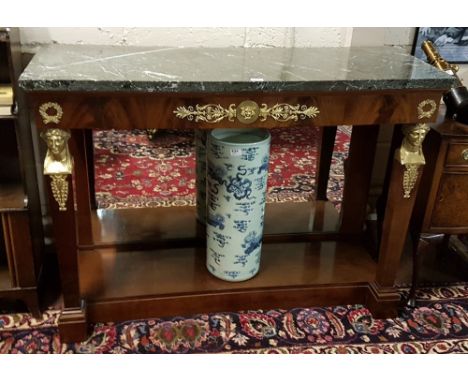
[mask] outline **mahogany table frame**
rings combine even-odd
[[[277,122],[271,119],[255,125],[263,128],[290,127],[300,125],[323,127],[324,140],[328,142],[337,125],[353,125],[348,162],[340,232],[327,237],[334,240],[362,235],[366,213],[366,206],[379,124],[393,124],[399,131],[399,125],[433,121],[435,117],[418,119],[418,105],[429,98],[438,105],[444,89],[408,89],[402,90],[332,92],[305,93],[301,92],[250,92],[213,94],[201,93],[152,93],[124,91],[111,93],[81,92],[34,91],[29,94],[38,129],[57,127],[70,130],[72,134],[69,145],[74,161],[75,194],[68,175],[69,193],[65,211],[60,211],[51,193],[50,182],[47,178],[50,209],[60,270],[63,296],[63,310],[59,320],[60,335],[64,341],[79,341],[86,338],[88,319],[86,302],[80,292],[78,259],[82,245],[88,250],[93,248],[91,225],[92,213],[87,170],[86,129],[189,129],[198,128],[207,129],[223,127],[235,128],[246,126],[237,120],[233,122],[225,120],[218,124],[198,123],[177,118],[173,112],[177,107],[199,104],[220,104],[226,107],[247,100],[270,105],[282,103],[318,106],[320,113],[316,118],[295,122]],[[92,317],[109,318],[116,320],[154,316],[240,309],[270,308],[351,303],[365,303],[377,317],[389,317],[396,314],[400,298],[394,284],[419,183],[419,177],[410,198],[404,198],[402,185],[404,167],[392,157],[386,206],[376,271],[374,280],[365,283],[351,284],[273,286],[269,288],[249,288],[245,289],[192,291],[169,296],[148,296],[112,301],[95,302],[90,306]],[[63,117],[57,125],[45,125],[38,111],[40,104],[54,101],[63,108]],[[299,240],[293,235],[282,235],[278,240]],[[314,234],[300,235],[300,240],[314,240]],[[324,198],[324,189],[318,192],[319,198]],[[318,235],[323,240],[327,235]],[[322,163],[326,170],[328,164]]]

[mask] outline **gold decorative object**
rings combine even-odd
[[[429,63],[434,66],[440,70],[456,76],[458,78],[456,74],[459,70],[459,66],[455,64],[450,64],[442,57],[440,55],[436,48],[430,40],[427,40],[422,43],[421,47],[427,58]]]
[[[68,187],[67,174],[50,174],[51,182],[51,187],[52,193],[59,206],[59,211],[66,211],[66,206],[68,195]]]
[[[406,164],[405,166],[405,170],[403,176],[403,182],[404,198],[410,198],[411,196],[411,192],[413,189],[416,183],[418,177],[419,171],[418,173],[419,165],[417,164]]]
[[[67,142],[70,137],[70,133],[68,131],[57,128],[50,128],[41,133],[41,138],[45,140],[48,148],[44,163],[44,175],[49,175],[51,178],[51,188],[53,195],[59,206],[59,211],[65,211],[68,194],[68,187],[67,176],[72,174],[73,166],[73,159],[69,151]]]
[[[233,121],[236,116],[236,112],[235,105],[231,104],[228,109],[223,108],[220,104],[209,104],[201,106],[197,104],[195,107],[191,106],[186,107],[184,106],[179,106],[174,112],[178,118],[182,119],[187,118],[189,121],[213,123],[217,123],[221,121],[225,118],[228,118],[229,121]]]
[[[423,123],[412,126],[404,126],[402,129],[404,136],[401,147],[396,151],[396,158],[402,165],[411,164],[421,165],[425,164],[425,160],[424,155],[422,149],[422,143],[427,133],[430,129],[428,125]]]
[[[42,104],[39,108],[39,112],[43,120],[43,123],[46,124],[52,123],[57,124],[59,123],[63,115],[63,111],[61,107],[58,103],[54,102],[49,102]],[[49,112],[51,109],[53,112],[51,115]]]
[[[41,138],[45,140],[48,148],[44,163],[44,175],[57,174],[71,174],[73,168],[71,155],[69,151],[67,142],[70,137],[70,133],[68,131],[57,128],[50,128],[41,133]]]
[[[247,100],[242,102],[237,106],[236,111],[236,116],[238,120],[242,123],[246,124],[250,124],[254,122],[258,119],[259,115],[259,107],[256,102]]]
[[[201,106],[197,104],[195,107],[191,106],[179,106],[174,112],[178,118],[182,119],[187,118],[189,121],[213,123],[217,123],[226,118],[231,122],[236,118],[239,122],[247,124],[254,123],[259,117],[262,122],[270,117],[279,122],[294,121],[303,120],[307,118],[315,118],[320,112],[318,108],[314,106],[298,105],[290,105],[285,103],[277,104],[271,107],[266,104],[262,104],[261,109],[255,101],[246,100],[240,103],[237,107],[232,103],[227,109],[218,104],[210,104]]]
[[[284,103],[280,104],[276,104],[272,107],[270,109],[266,104],[262,104],[260,111],[261,122],[267,119],[268,115],[277,121],[283,122],[292,120],[294,121],[298,121],[298,119],[315,118],[319,113],[318,108],[313,106],[309,107],[305,105],[291,105]]]
[[[466,161],[468,161],[468,149],[466,149],[462,151],[462,158]]]
[[[437,105],[435,101],[430,99],[427,99],[423,101],[418,105],[418,119],[429,118],[433,115],[437,108]],[[426,107],[429,106],[429,108]]]
[[[417,180],[420,166],[425,164],[425,160],[422,148],[422,144],[426,135],[431,128],[425,123],[420,123],[414,126],[404,126],[402,129],[404,136],[401,147],[395,152],[395,159],[405,166],[405,170],[403,176],[403,182],[404,198],[411,198],[411,192]],[[429,118],[433,115],[437,108],[436,102],[430,99],[427,99],[418,104],[418,119]]]

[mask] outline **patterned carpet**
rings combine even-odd
[[[75,344],[61,344],[56,325],[59,311],[47,311],[41,320],[35,320],[26,314],[0,315],[0,353],[361,353],[468,353],[468,283],[421,289],[417,295],[419,303],[417,309],[406,309],[397,319],[375,320],[364,306],[355,305],[315,308],[298,308],[287,310],[254,311],[201,314],[190,317],[175,317],[112,323],[96,324],[87,342]]]
[[[186,205],[195,205],[195,156],[193,131],[160,130],[153,140],[149,140],[146,132],[141,130],[129,131],[110,131],[94,131],[95,157],[95,186],[98,208],[127,208]],[[267,202],[306,201],[313,195],[315,183],[314,176],[317,156],[316,129],[310,128],[271,129],[272,139],[268,183]],[[332,202],[340,203],[343,185],[343,162],[347,155],[349,144],[350,128],[341,126],[337,132],[328,188],[328,197]]]

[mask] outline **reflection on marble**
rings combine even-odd
[[[20,77],[20,86],[29,91],[131,91],[154,92],[219,92],[228,90],[233,92],[254,91],[348,91],[403,89],[448,89],[453,82],[453,77],[408,54],[403,49],[393,47],[325,48],[244,48],[240,47],[222,48],[155,48],[112,46],[51,45],[41,49],[34,57]]]

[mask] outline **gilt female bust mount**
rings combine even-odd
[[[422,143],[427,133],[430,129],[428,125],[422,123],[415,126],[404,126],[402,129],[404,136],[401,147],[397,150],[395,154],[395,158],[403,165],[421,165],[425,164],[425,159],[423,153],[422,147]]]
[[[72,160],[67,143],[70,137],[70,133],[68,131],[57,128],[51,128],[40,134],[41,138],[45,140],[48,148],[44,163],[44,175],[61,174],[71,174],[73,165]]]

